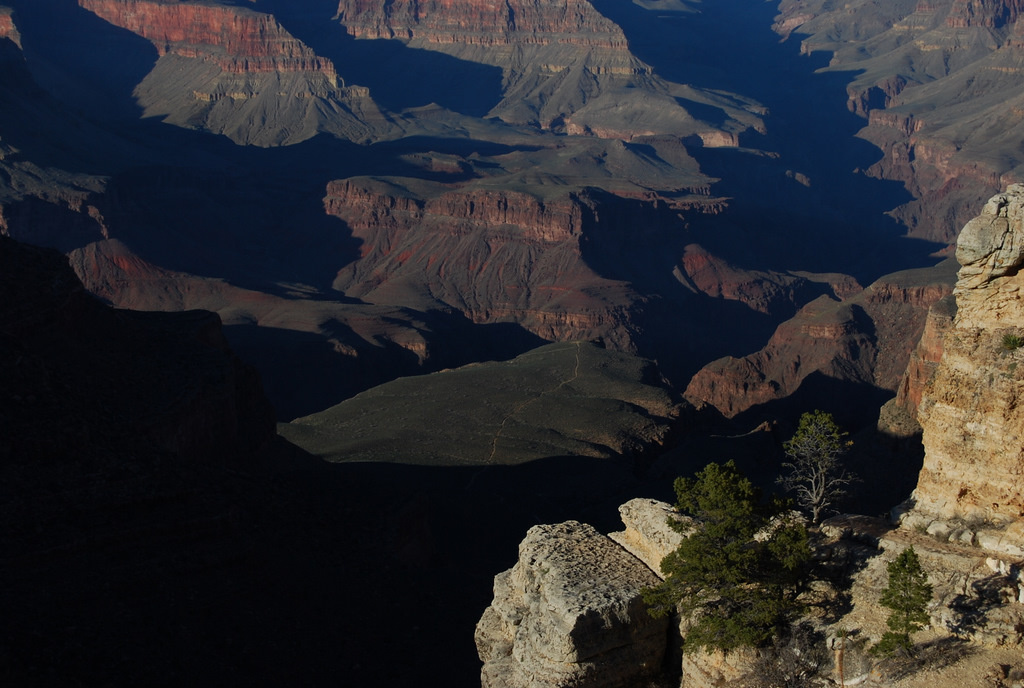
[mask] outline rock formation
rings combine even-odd
[[[829,69],[857,72],[848,89],[850,109],[868,119],[860,135],[885,151],[882,159],[871,170],[872,174],[904,183],[916,198],[895,211],[916,236],[951,243],[956,240],[955,231],[969,219],[969,214],[994,192],[1021,179],[1024,161],[1016,150],[1023,129],[1018,116],[1009,113],[1020,111],[1024,96],[1020,78],[1021,30],[1019,0],[938,0],[880,5],[869,1],[847,3],[840,10],[818,0],[784,0],[775,29],[786,37],[793,32],[810,35],[802,39],[803,52],[828,51],[833,54]]]
[[[619,506],[620,517],[625,527],[624,531],[610,533],[609,537],[642,561],[660,577],[664,579],[660,566],[664,557],[677,548],[683,536],[669,526],[669,519],[680,520],[684,518],[668,504],[654,499],[635,498]]]
[[[10,7],[0,6],[0,39],[8,39],[20,48],[21,46],[19,33],[13,19],[13,12]]]
[[[951,292],[950,265],[942,265],[935,268],[897,273],[883,277],[867,288],[851,295],[841,292],[843,298],[823,295],[805,306],[791,319],[782,323],[762,350],[741,358],[727,357],[708,364],[689,382],[685,397],[694,404],[709,403],[730,418],[758,405],[789,397],[812,375],[894,391],[899,387],[911,353],[912,342],[917,341],[925,327],[930,306]],[[826,399],[813,399],[811,403],[825,403]]]
[[[334,64],[291,35],[273,16],[234,4],[148,0],[79,0],[80,5],[111,23],[146,38],[154,44],[161,59],[135,91],[148,116],[162,116],[169,123],[192,128],[198,124],[212,132],[223,133],[239,143],[265,146],[297,143],[321,131],[363,142],[389,127],[364,88],[340,86]]]
[[[1024,372],[1019,368],[1024,303],[1020,291],[1024,281],[1018,270],[1024,261],[1020,238],[1024,235],[1024,185],[1013,185],[987,202],[980,216],[965,225],[958,241],[957,258],[962,265],[956,287],[957,313],[944,342],[941,360],[924,393],[917,413],[923,429],[925,463],[912,499],[913,511],[904,517],[904,525],[943,532],[995,551],[1024,557],[1024,434],[1024,420],[1020,408]]]
[[[519,688],[569,685],[590,688],[631,686],[660,673],[666,649],[667,620],[650,618],[639,592],[659,580],[648,567],[591,526],[571,521],[565,523],[532,527],[519,547],[519,560],[513,568],[495,576],[494,599],[476,626],[476,644],[482,662],[481,684],[488,688]]]
[[[704,146],[736,146],[739,132],[752,128],[763,131],[758,105],[745,107],[713,93],[667,82],[654,74],[652,68],[630,53],[623,29],[597,11],[588,0],[519,0],[501,5],[473,0],[450,2],[397,2],[385,6],[356,0],[340,0],[337,18],[349,34],[361,39],[399,38],[413,48],[441,51],[464,60],[500,67],[503,75],[500,102],[493,103],[489,114],[513,123],[530,125],[562,132],[628,140],[649,135],[666,134],[682,139],[690,137]],[[726,121],[718,123],[703,122],[685,109],[676,98],[687,98],[723,112]]]
[[[582,256],[600,230],[615,232],[618,223],[607,222],[608,228],[597,226],[596,215],[615,212],[613,203],[627,204],[637,213],[649,215],[649,232],[676,219],[662,205],[625,201],[591,191],[570,192],[543,199],[529,193],[472,188],[457,191],[441,185],[427,185],[424,195],[414,195],[395,184],[372,180],[343,180],[330,184],[326,201],[327,211],[345,221],[362,243],[360,260],[343,269],[333,285],[345,294],[376,303],[409,304],[430,295],[421,307],[442,306],[458,309],[474,322],[515,322],[546,340],[603,339],[620,349],[636,350],[630,336],[630,311],[639,296],[625,283],[602,276]],[[638,236],[612,236],[613,242],[637,240]]]

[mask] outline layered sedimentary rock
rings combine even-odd
[[[1024,171],[1017,144],[1024,132],[1020,117],[1024,102],[1024,88],[1020,79],[1022,54],[1019,0],[936,0],[928,2],[848,2],[840,10],[818,0],[787,0],[781,4],[776,30],[785,35],[792,31],[811,35],[801,43],[805,52],[832,51],[831,69],[857,72],[848,88],[850,109],[869,120],[859,135],[880,147],[885,154],[870,173],[902,182],[917,199],[898,208],[897,214],[917,236],[950,243],[978,205],[1007,184],[1020,180]]]
[[[607,687],[631,686],[660,672],[666,649],[667,619],[651,619],[640,596],[640,589],[656,584],[658,579],[646,565],[590,526],[572,521],[559,524],[532,527],[520,545],[517,565],[495,577],[493,600],[476,627],[476,645],[482,662],[481,684],[489,688],[520,688],[548,686]]]
[[[562,44],[618,50],[627,48],[626,40],[620,28],[602,15],[586,0],[541,0],[534,2],[519,0],[513,3],[498,3],[475,0],[430,0],[423,2],[400,0],[384,8],[376,3],[359,0],[340,0],[337,17],[351,35],[361,38],[421,38],[430,43],[457,43],[491,45],[518,43],[539,45]]]
[[[388,127],[365,88],[340,86],[334,64],[291,35],[273,16],[238,5],[206,2],[166,2],[162,0],[79,0],[79,4],[107,21],[152,41],[160,57],[150,74],[138,86],[136,94],[147,115],[163,117],[169,123],[192,128],[199,126],[216,133],[223,133],[239,143],[267,146],[296,143],[322,131],[359,141],[367,140]]]
[[[0,39],[7,39],[11,41],[16,45],[20,47],[20,35],[15,24],[13,17],[13,12],[11,8],[6,6],[0,6]]]
[[[392,183],[363,179],[332,182],[325,202],[328,212],[344,220],[361,243],[362,258],[341,271],[334,287],[348,294],[376,303],[415,303],[429,295],[424,307],[441,305],[457,308],[476,323],[514,321],[546,340],[603,338],[623,349],[633,348],[629,333],[630,307],[638,298],[628,285],[599,276],[583,259],[583,250],[600,204],[591,194],[576,192],[545,198],[515,191],[474,189],[447,191],[441,186],[428,187],[426,194],[414,194]],[[656,207],[637,203],[638,209],[658,214]]]
[[[111,23],[133,32],[153,42],[159,55],[174,54],[186,57],[203,57],[216,61],[224,71],[233,73],[300,72],[320,73],[331,86],[336,85],[336,71],[330,61],[317,55],[307,46],[288,33],[273,16],[238,6],[191,2],[164,2],[160,0],[79,0],[79,4]]]
[[[793,318],[781,324],[762,350],[741,358],[727,357],[708,364],[689,382],[685,396],[692,404],[709,403],[730,418],[754,406],[790,396],[812,375],[853,382],[895,392],[901,382],[914,341],[920,338],[930,306],[951,291],[949,266],[939,266],[932,269],[908,271],[883,277],[861,292],[842,300],[825,295],[804,306]]]
[[[1021,366],[1024,305],[1021,293],[1024,281],[1018,269],[1024,262],[1024,186],[1015,184],[986,203],[981,215],[965,225],[958,242],[957,259],[962,264],[956,288],[957,310],[952,329],[945,337],[941,360],[924,393],[917,413],[923,429],[925,460],[912,500],[913,512],[905,518],[905,525],[930,527],[933,522],[960,524],[973,532],[972,541],[984,548],[1024,556],[1024,414],[1020,413],[1024,384],[1024,370]]]
[[[956,300],[951,292],[937,301],[929,308],[919,342],[910,355],[906,371],[896,391],[896,396],[884,405],[880,415],[879,428],[893,436],[907,437],[919,434],[921,429],[917,419],[917,412],[925,388],[937,369],[942,355],[945,336],[951,328],[956,311]]]
[[[630,140],[643,136],[663,134],[692,139],[704,146],[736,146],[738,133],[751,127],[764,130],[760,118],[764,111],[754,104],[744,107],[717,94],[670,83],[657,77],[650,66],[633,56],[621,28],[596,10],[588,0],[522,0],[501,4],[469,0],[393,3],[386,6],[355,0],[340,0],[337,17],[349,34],[362,39],[394,38],[405,41],[410,47],[444,52],[464,60],[500,67],[503,75],[500,101],[492,104],[490,115],[510,122],[552,129],[560,132]],[[724,121],[714,124],[699,120],[679,104],[678,97],[723,110]]]

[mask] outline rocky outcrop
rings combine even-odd
[[[500,68],[503,77],[499,102],[486,104],[490,115],[508,122],[548,129],[561,133],[627,140],[653,135],[664,135],[706,146],[737,146],[739,133],[752,128],[764,132],[760,106],[737,107],[737,101],[667,81],[654,74],[652,67],[631,53],[623,30],[586,0],[515,0],[501,5],[473,0],[402,0],[384,5],[358,0],[340,0],[337,18],[351,36],[364,39],[397,38],[412,48],[439,51],[459,59]],[[694,102],[698,110],[721,110],[724,117],[700,118],[680,103],[682,99]]]
[[[207,2],[166,2],[162,0],[79,0],[79,4],[103,19],[152,41],[160,58],[150,73],[137,87],[135,95],[148,116],[159,116],[169,123],[191,129],[199,125],[212,132],[226,135],[238,143],[265,146],[299,143],[323,130],[361,143],[383,134],[392,127],[370,98],[367,88],[340,84],[333,63],[290,34],[274,16],[234,4]]]
[[[0,39],[8,39],[20,48],[21,46],[21,38],[13,18],[13,11],[10,7],[0,6]]]
[[[627,44],[621,29],[602,15],[586,0],[541,0],[537,1],[517,0],[500,4],[471,0],[456,2],[440,0],[398,0],[386,6],[364,0],[341,0],[336,17],[353,37],[374,39],[385,38],[421,39],[435,44],[458,43],[494,46],[511,44],[538,45],[566,45],[624,50]]]
[[[453,190],[443,185],[421,185],[423,192],[415,195],[391,182],[368,179],[333,181],[325,201],[328,212],[344,221],[361,242],[361,259],[341,270],[333,286],[347,294],[378,304],[423,303],[423,308],[443,306],[458,309],[475,323],[514,321],[546,340],[603,339],[617,348],[634,351],[630,332],[631,308],[638,298],[626,284],[600,276],[583,258],[585,248],[597,244],[598,227],[616,227],[617,203],[651,217],[650,232],[674,217],[662,206],[607,197],[600,201],[594,192],[570,192],[547,198],[528,193],[471,188]],[[613,237],[613,243],[626,240],[626,236]]]
[[[861,292],[842,300],[824,295],[807,304],[791,319],[782,323],[762,350],[741,358],[727,357],[708,364],[691,379],[684,396],[694,404],[709,403],[728,417],[733,417],[754,406],[789,397],[813,374],[894,391],[900,386],[914,342],[920,338],[930,306],[951,292],[950,265],[941,265],[931,269],[907,271],[885,276]],[[811,403],[823,403],[828,400],[814,399]]]
[[[619,507],[619,514],[625,527],[623,531],[610,533],[609,537],[642,561],[653,571],[664,579],[660,566],[662,559],[678,547],[683,537],[680,533],[669,526],[669,520],[682,520],[684,517],[666,503],[653,499],[637,498],[625,503]]]
[[[273,16],[236,5],[190,2],[166,2],[162,0],[79,0],[79,5],[109,22],[150,40],[160,55],[173,54],[184,57],[208,59],[215,62],[227,73],[295,72],[318,73],[333,87],[336,83],[336,72],[331,61],[315,54],[313,50],[291,35]]]
[[[913,510],[903,521],[909,527],[941,528],[951,532],[970,532],[969,541],[987,549],[1024,557],[1024,486],[1020,477],[1024,471],[1024,414],[1020,413],[1024,384],[1020,344],[1024,319],[1023,277],[1018,271],[1024,260],[1020,238],[1024,233],[1024,186],[1014,185],[985,204],[982,215],[966,225],[958,243],[957,258],[962,264],[956,288],[957,312],[951,328],[944,341],[941,361],[924,392],[917,414],[923,428],[925,460],[912,500]]]
[[[651,619],[640,596],[640,590],[658,583],[658,579],[646,565],[590,526],[572,521],[532,527],[520,545],[517,565],[495,577],[494,600],[481,617],[476,629],[476,645],[482,662],[481,684],[488,688],[513,688],[571,686],[586,688],[631,686],[659,674],[666,649],[668,619]]]

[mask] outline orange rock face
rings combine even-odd
[[[12,9],[0,6],[0,39],[10,39],[20,46],[20,37],[12,17]]]
[[[307,46],[287,32],[273,16],[239,7],[191,3],[168,3],[157,0],[78,0],[81,6],[113,24],[133,32],[153,42],[161,56],[169,53],[191,58],[202,57],[215,60],[223,70],[233,73],[288,72],[320,72],[334,80],[335,70],[330,60],[318,56]]]
[[[900,384],[911,353],[911,343],[919,338],[930,306],[952,290],[939,274],[924,283],[913,284],[897,276],[883,278],[853,297],[839,302],[824,296],[808,304],[793,318],[781,324],[762,350],[741,358],[726,357],[710,363],[695,375],[686,390],[685,397],[694,404],[709,403],[728,417],[734,417],[752,407],[792,395],[811,374],[867,384],[883,389],[895,390]]]

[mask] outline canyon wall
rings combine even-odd
[[[363,87],[340,84],[334,64],[289,33],[274,16],[234,4],[187,2],[168,3],[157,0],[78,0],[81,6],[107,21],[153,42],[159,57],[151,73],[137,86],[135,95],[148,116],[161,116],[166,122],[188,128],[198,127],[227,136],[238,143],[262,146],[295,144],[323,131],[348,139],[365,142],[392,128]]]
[[[845,283],[839,283],[830,295],[823,295],[806,305],[792,318],[782,323],[762,350],[743,357],[726,357],[708,364],[695,375],[688,385],[685,397],[694,404],[708,403],[730,418],[754,407],[791,396],[812,376],[856,383],[882,390],[896,391],[901,385],[914,342],[919,340],[927,322],[930,307],[951,292],[951,263],[930,269],[907,271],[883,277],[867,288],[852,295],[842,289]],[[827,399],[812,399],[810,403],[826,403]]]
[[[328,212],[343,220],[361,242],[361,259],[343,269],[333,285],[347,295],[381,304],[418,304],[424,308],[441,305],[458,309],[475,323],[515,322],[546,340],[603,339],[623,350],[635,349],[630,334],[631,307],[640,297],[625,283],[603,277],[583,260],[584,243],[593,231],[600,202],[588,193],[574,192],[547,198],[521,192],[472,188],[448,191],[442,185],[428,186],[422,195],[413,195],[392,184],[369,178],[332,182],[325,203]],[[636,203],[636,210],[658,214],[649,204]]]
[[[923,429],[925,462],[910,504],[914,510],[904,517],[904,525],[948,533],[969,531],[978,546],[1019,556],[1024,554],[1024,417],[1020,410],[1024,387],[1023,348],[1024,300],[1021,295],[1024,277],[1018,272],[1024,260],[1024,185],[1013,185],[987,202],[980,216],[965,225],[957,244],[957,259],[962,265],[955,291],[958,308],[951,328],[945,337],[941,359],[924,392],[917,413]]]
[[[775,29],[784,36],[800,34],[804,53],[823,51],[833,53],[828,69],[857,73],[848,86],[849,109],[868,120],[859,135],[882,149],[883,157],[868,170],[869,174],[903,183],[915,199],[895,209],[895,215],[908,226],[912,235],[944,243],[954,243],[957,231],[989,196],[1024,176],[1024,160],[1017,149],[1024,127],[1019,116],[1024,102],[1024,88],[1021,84],[1021,3],[1017,0],[943,0],[881,4],[864,1],[847,3],[841,10],[819,0],[783,0]]]
[[[319,73],[332,86],[336,85],[336,72],[331,61],[317,55],[307,46],[287,32],[273,16],[238,6],[188,2],[167,3],[156,0],[79,0],[79,5],[106,20],[151,41],[161,56],[169,53],[192,58],[200,57],[215,61],[224,71],[232,73],[289,72]]]
[[[603,16],[586,0],[538,0],[531,2],[527,0],[499,3],[476,0],[399,0],[386,6],[364,0],[340,0],[336,17],[351,35],[368,39],[391,38],[419,39],[434,44],[459,43],[494,46],[511,44],[540,45],[556,44],[622,50],[627,46],[626,38],[618,26]]]
[[[763,132],[763,109],[753,102],[745,105],[707,89],[698,89],[662,79],[630,50],[623,30],[586,0],[514,0],[503,5],[479,0],[410,0],[381,5],[358,0],[340,0],[337,17],[347,33],[359,39],[398,39],[412,48],[442,52],[462,60],[501,68],[502,80],[498,100],[487,104],[489,115],[505,121],[570,134],[629,140],[648,135],[668,135],[709,147],[738,145],[738,133],[752,128]],[[682,98],[723,113],[723,117],[698,117],[681,104]]]

